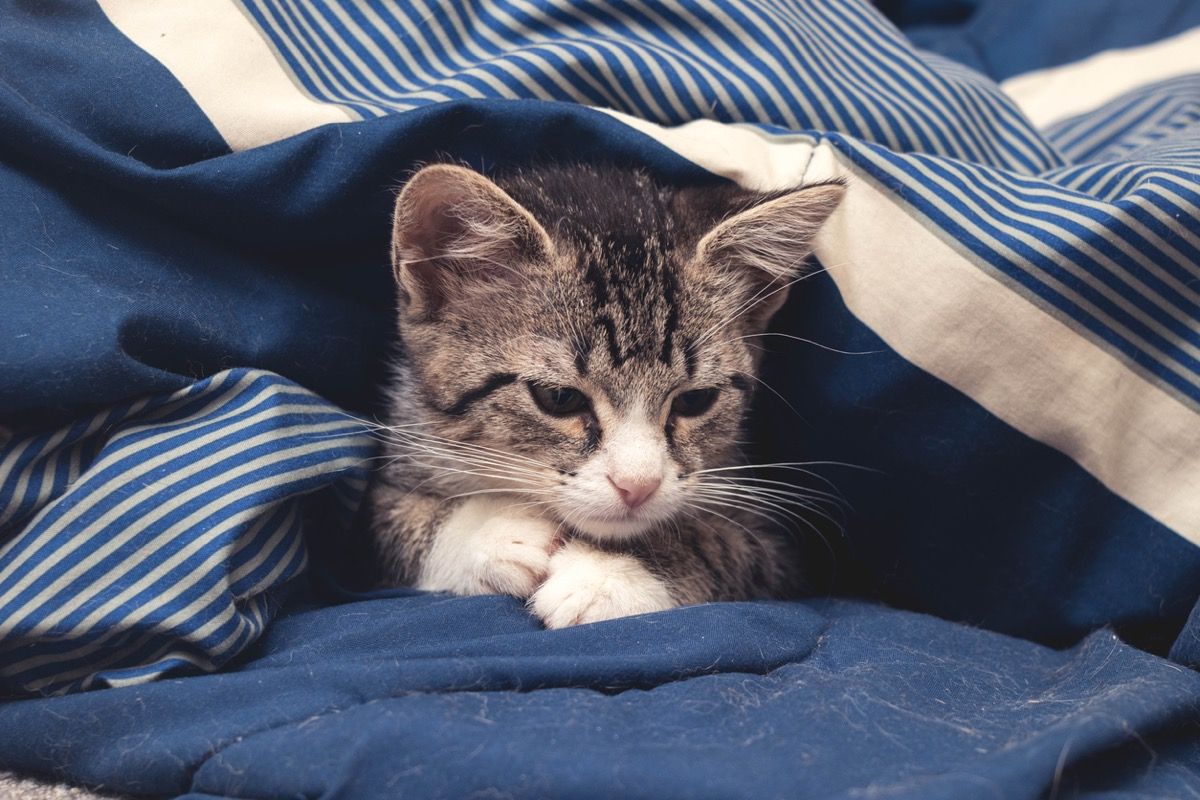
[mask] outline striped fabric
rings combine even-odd
[[[318,397],[273,373],[232,369],[176,392],[122,404],[42,435],[15,435],[0,451],[0,577],[0,688],[12,691],[58,692],[149,680],[181,667],[215,670],[257,638],[275,611],[277,591],[306,567],[306,552],[302,534],[302,496],[330,488],[345,511],[352,512],[366,483],[362,465],[372,446],[360,425]]]
[[[1197,75],[1177,77],[1119,98],[1103,108],[1052,126],[1044,135],[1033,129],[1005,95],[979,74],[935,54],[918,52],[866,2],[762,2],[651,4],[605,0],[555,0],[545,3],[472,0],[443,3],[311,3],[300,0],[245,0],[245,7],[310,94],[365,118],[462,98],[539,98],[597,105],[668,125],[701,118],[756,123],[766,132],[822,131],[862,174],[902,194],[905,202],[996,270],[1004,280],[1190,407],[1200,408],[1200,253],[1197,237],[1172,231],[1172,220],[1200,220],[1200,104]]]
[[[1196,235],[1180,235],[1172,220],[1200,218],[1200,159],[1189,159],[1186,153],[1159,153],[1138,169],[1122,163],[1102,164],[1085,172],[1061,171],[1065,186],[1057,181],[1021,177],[951,160],[899,155],[875,146],[840,137],[834,141],[872,180],[905,185],[908,202],[1009,281],[1101,345],[1120,355],[1140,374],[1191,407],[1200,410],[1200,257]],[[1102,186],[1103,201],[1080,189],[1085,184]],[[1200,125],[1189,133],[1200,142]]]
[[[1112,101],[1099,110],[1082,114],[1054,124],[1045,131],[1045,135],[1071,163],[1091,162],[1102,163],[1123,160],[1136,160],[1144,155],[1144,148],[1177,136],[1194,141],[1194,129],[1200,122],[1200,75],[1190,74],[1169,79],[1141,87]]]
[[[788,130],[834,130],[902,152],[925,152],[1028,173],[1061,165],[1057,153],[1027,125],[1010,101],[976,74],[932,56],[920,57],[899,33],[864,2],[776,2],[765,0],[652,4],[627,0],[493,1],[318,3],[295,0],[244,0],[245,7],[309,93],[364,118],[408,110],[432,103],[471,98],[524,98],[566,101],[603,107],[667,125],[701,118],[767,124]]]

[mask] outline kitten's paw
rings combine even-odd
[[[460,595],[505,594],[527,599],[548,574],[550,556],[558,526],[554,522],[516,512],[503,501],[472,497],[454,511],[442,524],[423,563],[416,588],[432,591],[446,591]]]
[[[664,582],[653,574],[634,557],[604,552],[575,540],[562,547],[550,559],[549,576],[528,602],[533,612],[549,628],[558,628],[669,609],[678,605],[671,597]]]

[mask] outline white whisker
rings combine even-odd
[[[882,353],[887,351],[882,350],[860,351],[850,351],[842,350],[802,337],[790,334],[778,332],[763,332],[736,337],[724,340],[726,342],[735,342],[749,339],[773,336],[796,341],[812,345],[824,350],[845,355],[869,355]]]

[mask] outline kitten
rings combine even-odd
[[[636,170],[563,165],[517,172],[493,181],[465,167],[441,164],[423,168],[406,183],[395,205],[392,254],[398,288],[403,359],[397,364],[386,437],[389,457],[369,497],[372,537],[390,582],[461,594],[506,593],[524,599],[547,627],[555,628],[709,601],[785,595],[797,589],[798,569],[785,537],[771,534],[726,467],[742,464],[737,441],[751,397],[760,350],[745,338],[762,332],[800,274],[816,232],[843,196],[841,184],[821,184],[777,194],[756,194],[733,187],[671,188]]]

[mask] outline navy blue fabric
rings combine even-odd
[[[1184,635],[1179,632],[1200,593],[1200,550],[1119,498],[1082,470],[1071,469],[1067,457],[1007,426],[939,380],[912,367],[848,312],[831,280],[823,274],[809,281],[782,313],[778,330],[820,342],[825,347],[769,341],[764,380],[788,401],[767,391],[760,400],[765,411],[756,426],[762,462],[833,458],[869,469],[829,466],[821,470],[855,506],[845,519],[850,535],[833,532],[806,541],[806,560],[838,589],[881,596],[891,602],[1062,646],[1106,623],[1144,647],[1165,653],[1175,638],[1200,636],[1200,617],[1194,616]],[[922,531],[920,536],[897,535],[900,531]],[[1146,589],[1145,602],[1130,600]]]
[[[898,27],[907,31],[933,25],[949,27],[962,25],[976,12],[983,0],[874,0],[874,4],[890,20]]]
[[[1063,652],[922,616],[851,602],[719,604],[553,632],[543,631],[513,599],[403,596],[360,598],[329,608],[296,608],[278,620],[245,663],[227,673],[0,707],[0,767],[62,775],[127,792],[181,794],[194,798],[389,797],[685,797],[708,798],[823,797],[972,798],[1183,796],[1200,784],[1200,676],[1122,644],[1103,630]]]
[[[165,67],[131,43],[105,20],[96,5],[65,0],[41,0],[37,2],[4,2],[0,7],[4,23],[0,28],[0,76],[7,101],[25,105],[22,112],[8,111],[6,118],[24,119],[33,113],[48,125],[63,125],[106,150],[160,170],[185,165],[230,152],[224,140]],[[61,163],[62,171],[74,170],[73,164]],[[52,147],[44,155],[53,156]]]
[[[1088,0],[1083,5],[1077,0],[980,0],[976,2],[910,2],[881,5],[917,46],[959,61],[998,81],[1027,72],[1073,62],[1105,50],[1134,47],[1151,43],[1200,25],[1200,4],[1188,0]]]

